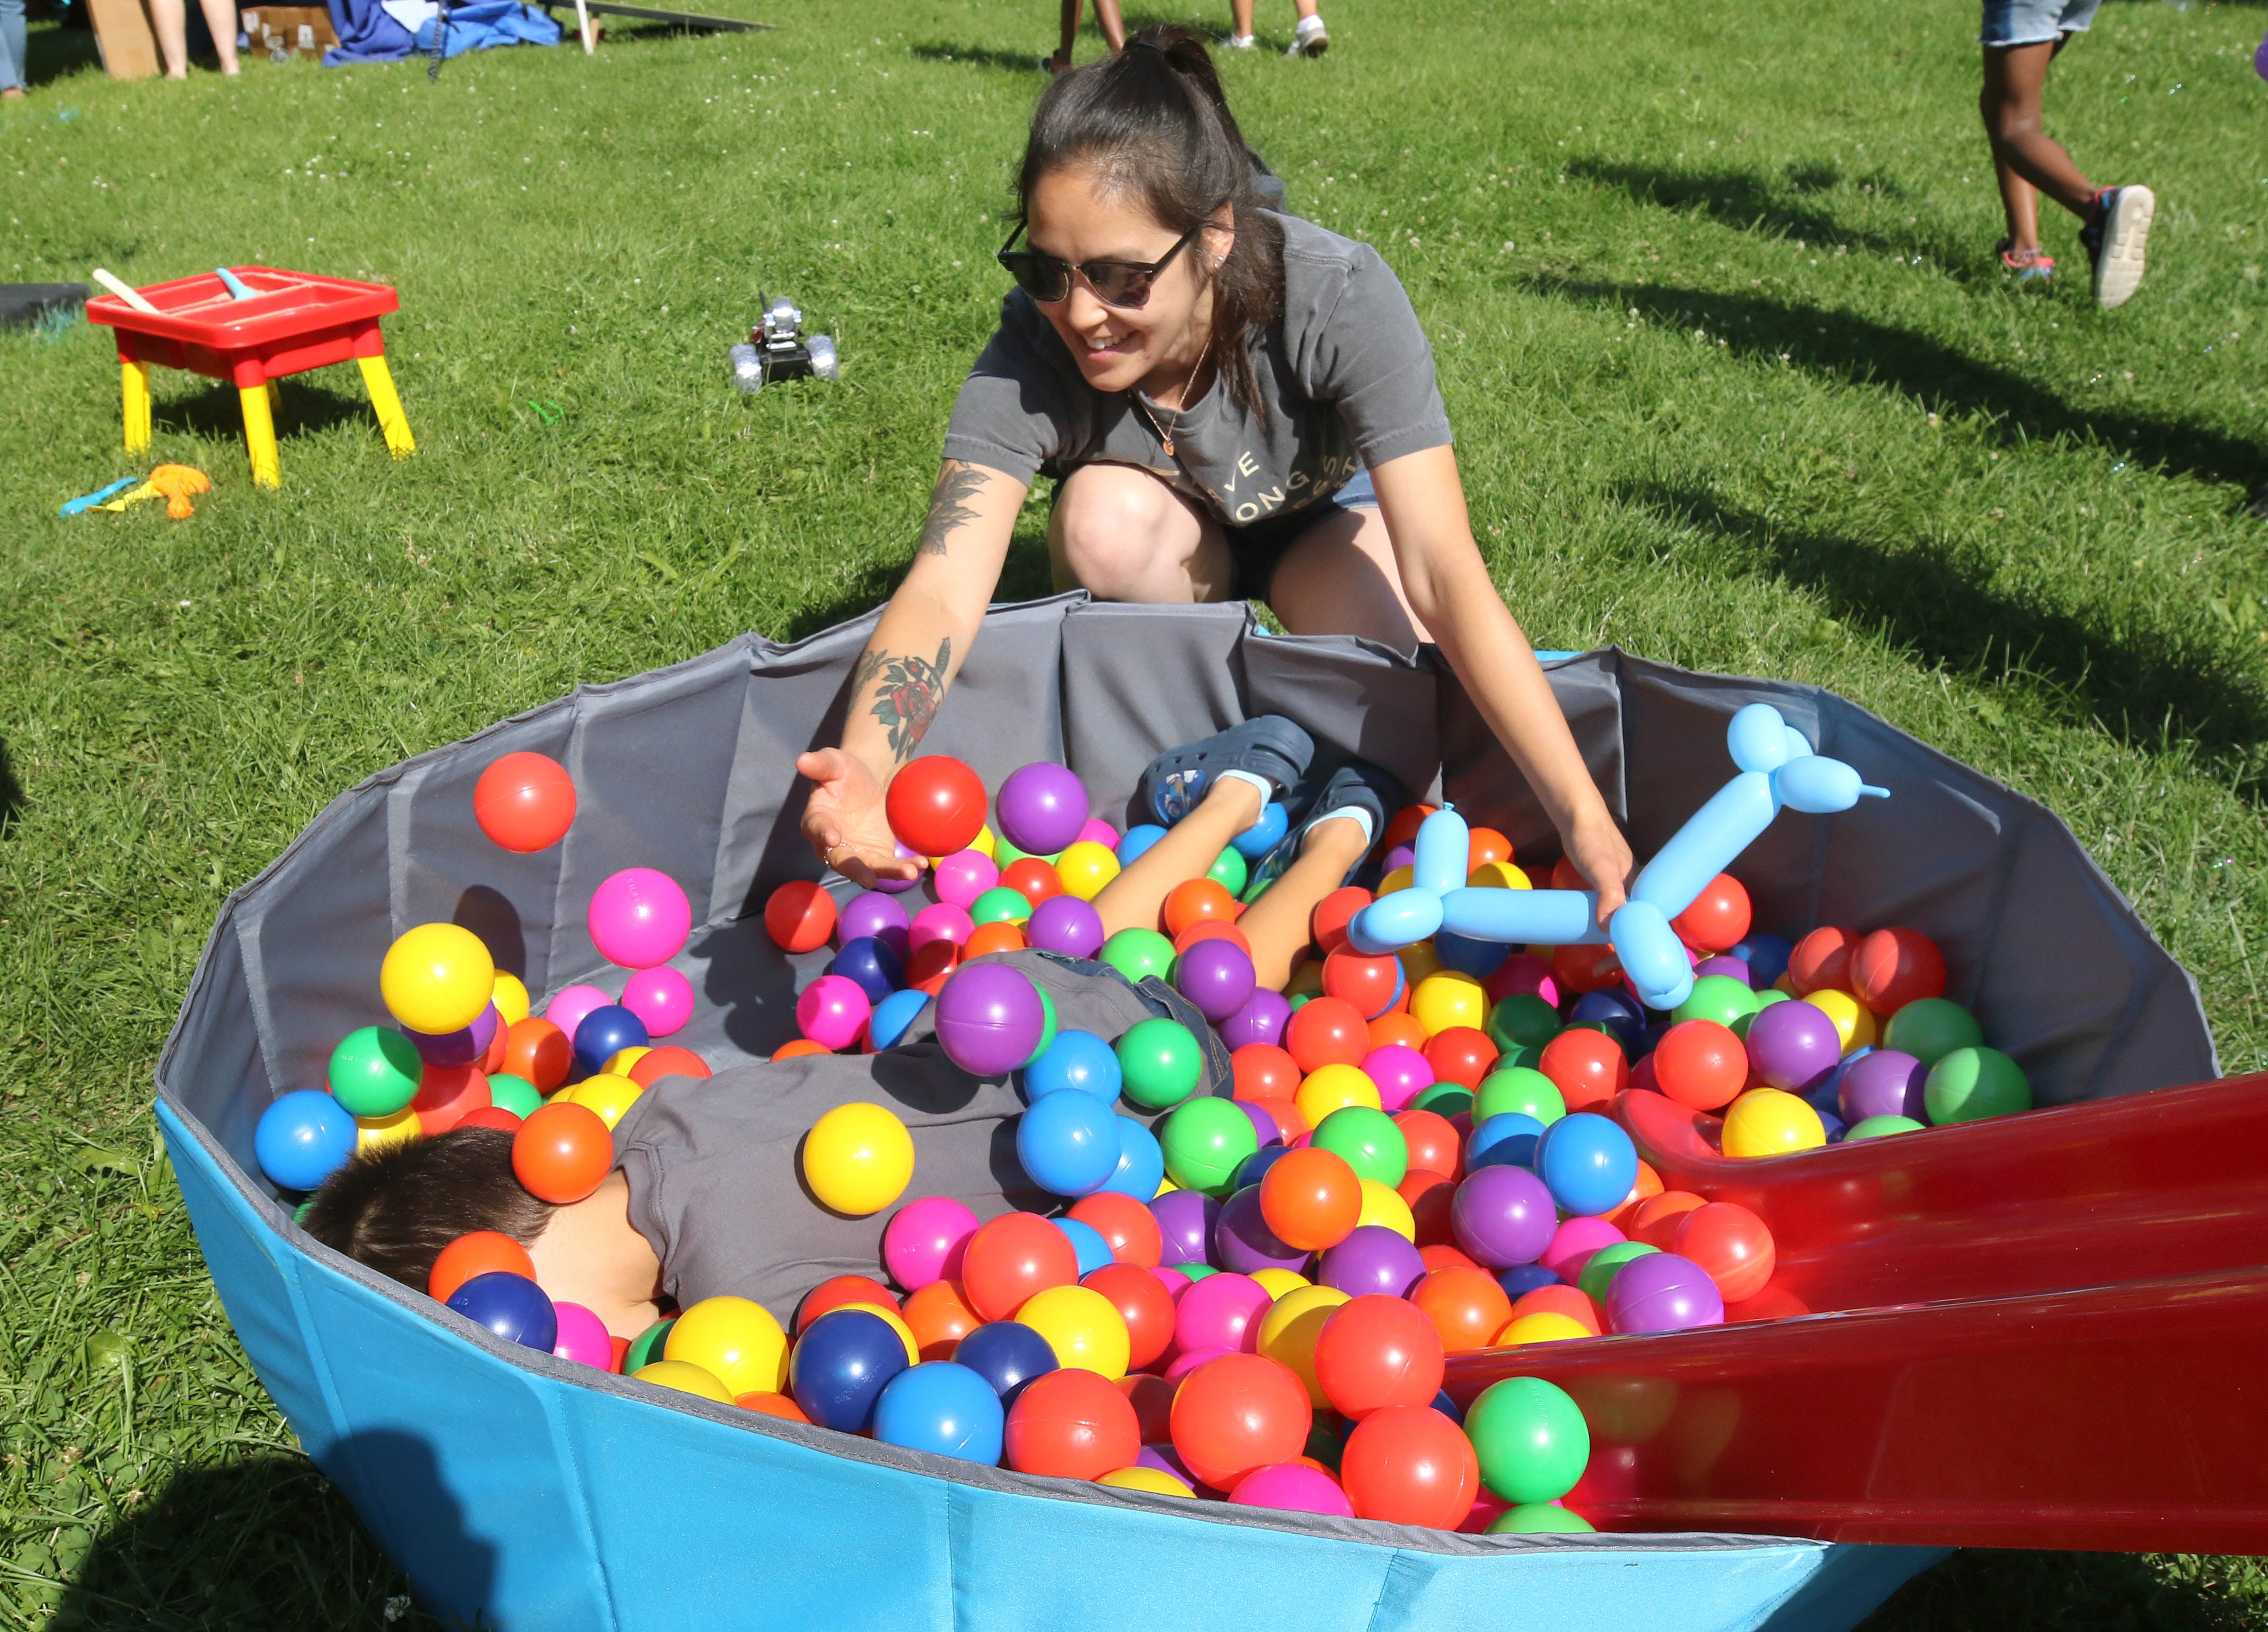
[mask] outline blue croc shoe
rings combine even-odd
[[[1279,715],[1251,717],[1226,731],[1161,754],[1145,770],[1138,788],[1139,805],[1167,827],[1174,826],[1202,801],[1222,770],[1242,770],[1268,780],[1276,790],[1273,797],[1281,799],[1305,777],[1314,752],[1312,739],[1300,725]]]
[[[1394,776],[1373,764],[1351,760],[1339,767],[1304,804],[1305,812],[1263,861],[1254,866],[1242,899],[1252,902],[1298,858],[1308,831],[1320,820],[1352,808],[1367,813],[1373,843],[1385,832],[1388,812],[1409,803],[1409,796]],[[1364,864],[1359,860],[1343,882],[1351,882]]]

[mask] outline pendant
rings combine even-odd
[[[1174,445],[1171,439],[1161,439],[1162,445],[1162,450],[1166,456],[1169,458],[1174,457]]]

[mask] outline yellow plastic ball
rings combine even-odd
[[[1353,1105],[1382,1110],[1382,1099],[1375,1083],[1357,1066],[1333,1062],[1322,1067],[1304,1078],[1294,1097],[1295,1105],[1311,1128],[1318,1125],[1330,1113]]]
[[[380,995],[388,1011],[402,1026],[417,1033],[446,1033],[470,1026],[490,1003],[497,974],[489,950],[475,934],[455,924],[436,923],[415,927],[398,938],[385,955],[379,974]]]
[[[701,1365],[680,1360],[665,1359],[649,1364],[634,1373],[635,1379],[729,1405],[734,1403],[734,1396],[724,1383]]]
[[[1802,999],[1827,1015],[1838,1031],[1843,1055],[1848,1055],[1859,1048],[1872,1047],[1877,1042],[1878,1023],[1875,1017],[1849,992],[1830,989],[1812,991]]]
[[[1163,1178],[1160,1181],[1152,1199],[1166,1195],[1180,1188],[1170,1178]]]
[[[1320,959],[1310,958],[1302,962],[1292,973],[1284,989],[1286,999],[1320,995],[1322,991],[1322,965]]]
[[[698,1367],[725,1387],[727,1400],[747,1393],[777,1393],[784,1390],[788,1367],[788,1342],[783,1328],[767,1309],[748,1298],[733,1296],[717,1296],[699,1300],[683,1311],[671,1328],[664,1344],[664,1360]]]
[[[1431,939],[1417,943],[1404,949],[1398,954],[1403,964],[1404,978],[1412,991],[1425,980],[1441,972],[1444,967]]]
[[[1586,1339],[1593,1335],[1581,1324],[1566,1315],[1554,1312],[1540,1311],[1514,1318],[1495,1336],[1494,1347]]]
[[[871,1215],[894,1204],[904,1192],[913,1174],[915,1158],[913,1143],[904,1123],[889,1111],[872,1103],[852,1102],[828,1111],[814,1124],[806,1139],[800,1164],[806,1181],[821,1203],[836,1211],[858,1216]]]
[[[1089,1370],[1114,1381],[1127,1374],[1131,1343],[1123,1319],[1108,1298],[1091,1288],[1074,1284],[1045,1289],[1026,1300],[1014,1314],[1016,1322],[1030,1327],[1046,1340],[1061,1367]]]
[[[1057,864],[1057,871],[1066,893],[1090,902],[1122,871],[1115,852],[1102,844],[1090,841],[1079,841],[1064,849]]]
[[[899,1314],[881,1305],[867,1301],[837,1306],[856,1309],[871,1313],[885,1320],[897,1332],[906,1350],[909,1365],[922,1364],[917,1343],[909,1326]]]
[[[980,826],[979,834],[968,848],[978,851],[990,857],[997,857],[997,838],[988,825]]]
[[[1489,862],[1474,868],[1468,876],[1468,886],[1471,887],[1494,887],[1528,891],[1533,887],[1532,880],[1520,867],[1506,862]]]
[[[601,1068],[601,1074],[628,1077],[631,1069],[640,1058],[652,1051],[649,1046],[632,1046],[617,1051],[606,1061]]]
[[[524,984],[517,976],[500,971],[496,974],[490,1000],[497,1009],[501,1025],[510,1026],[529,1018],[531,1005],[529,995]]]
[[[1358,1226],[1374,1224],[1388,1228],[1414,1244],[1415,1223],[1410,1209],[1396,1190],[1378,1180],[1365,1178],[1360,1180],[1361,1201]]]
[[[1410,1012],[1431,1037],[1454,1027],[1484,1028],[1489,1013],[1490,1003],[1481,981],[1458,971],[1444,970],[1418,981],[1411,994]]]
[[[1329,1406],[1314,1372],[1314,1351],[1323,1325],[1337,1307],[1350,1301],[1350,1295],[1332,1287],[1309,1286],[1298,1289],[1277,1299],[1263,1316],[1256,1342],[1257,1352],[1286,1365],[1300,1378],[1313,1406],[1320,1408]]]
[[[1250,1277],[1268,1291],[1272,1299],[1280,1299],[1294,1290],[1313,1285],[1308,1278],[1291,1270],[1279,1268],[1269,1268],[1254,1272]]]
[[[415,1108],[405,1107],[389,1117],[357,1119],[357,1148],[358,1151],[366,1151],[409,1143],[420,1136],[420,1126]]]
[[[1800,1098],[1777,1089],[1759,1088],[1742,1093],[1727,1110],[1723,1123],[1722,1147],[1725,1157],[1745,1158],[1767,1157],[1821,1147],[1826,1143],[1824,1128],[1816,1112]]]
[[[1163,1470],[1141,1465],[1131,1465],[1101,1475],[1094,1482],[1114,1488],[1189,1498],[1196,1496],[1193,1489]]]
[[[583,1106],[599,1114],[611,1132],[630,1107],[645,1091],[628,1077],[602,1073],[586,1078],[554,1097]]]
[[[1377,893],[1381,897],[1412,887],[1414,884],[1414,868],[1409,864],[1403,864],[1389,871],[1381,878]]]

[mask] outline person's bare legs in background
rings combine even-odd
[[[187,21],[184,0],[149,0],[149,7],[168,78],[185,79],[188,72]],[[235,0],[201,0],[201,7],[212,39],[223,74],[232,77],[239,72],[235,47],[239,28]]]
[[[1329,36],[1319,14],[1318,0],[1295,0],[1298,18],[1293,43],[1287,51],[1288,55],[1320,56],[1328,48]],[[1232,0],[1233,32],[1226,45],[1232,49],[1253,49],[1255,0]]]
[[[1062,0],[1060,41],[1057,53],[1044,62],[1049,72],[1067,71],[1072,65],[1072,55],[1082,10],[1082,0]],[[1124,49],[1126,36],[1118,0],[1094,0],[1098,26],[1113,54]]]

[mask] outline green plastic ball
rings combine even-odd
[[[1940,997],[1915,1000],[1896,1011],[1890,1018],[1881,1046],[1911,1055],[1926,1068],[1934,1068],[1944,1057],[1958,1049],[1981,1046],[1984,1040],[1980,1025],[1966,1011],[1950,1001]]]
[[[1153,976],[1161,980],[1167,979],[1175,959],[1171,940],[1155,930],[1131,928],[1116,932],[1106,940],[1100,954],[1101,959],[1135,983]]]
[[[1578,1514],[1547,1502],[1515,1506],[1497,1516],[1486,1527],[1485,1533],[1494,1534],[1589,1533],[1595,1528]]]
[[[1471,1110],[1475,1100],[1472,1091],[1453,1083],[1438,1083],[1425,1089],[1411,1100],[1410,1108],[1431,1111],[1446,1118]]]
[[[1020,923],[1028,920],[1032,908],[1029,900],[1022,893],[1009,886],[997,886],[979,894],[968,909],[971,921],[979,926],[998,922]]]
[[[1580,1410],[1566,1392],[1544,1379],[1521,1377],[1502,1379],[1481,1393],[1467,1412],[1464,1425],[1478,1459],[1482,1483],[1498,1498],[1519,1506],[1548,1503],[1565,1495],[1581,1477],[1590,1455],[1590,1434]]]
[[[1931,1122],[1939,1126],[2031,1110],[2032,1096],[2022,1070],[2007,1055],[1990,1048],[1973,1046],[1957,1048],[1945,1055],[1930,1070],[1925,1084],[1925,1105]]]
[[[1557,1085],[1539,1070],[1518,1063],[1506,1068],[1500,1059],[1496,1068],[1482,1081],[1472,1108],[1475,1126],[1500,1114],[1515,1113],[1529,1115],[1547,1127],[1566,1114],[1564,1096]]]
[[[1408,1171],[1408,1144],[1403,1131],[1384,1111],[1363,1106],[1347,1106],[1329,1114],[1316,1125],[1310,1142],[1313,1146],[1339,1155],[1360,1179],[1373,1180],[1390,1187],[1399,1187]]]
[[[1294,1013],[1322,994],[1311,992],[1292,996],[1287,1001],[1290,1011]]]
[[[1259,1149],[1253,1124],[1238,1105],[1227,1099],[1205,1097],[1188,1100],[1174,1109],[1161,1126],[1160,1141],[1167,1173],[1178,1186],[1224,1200],[1233,1192],[1234,1176],[1241,1165]]]
[[[1341,1464],[1344,1450],[1343,1429],[1333,1413],[1319,1411],[1311,1423],[1310,1432],[1301,1453],[1322,1463],[1336,1473]]]
[[[1042,1009],[1043,1023],[1039,1040],[1032,1053],[1022,1064],[1027,1069],[1046,1053],[1057,1039],[1058,1022],[1056,1008],[1051,996],[1044,986],[1033,982]]]
[[[487,1077],[492,1104],[524,1119],[541,1106],[544,1098],[530,1081],[515,1074],[498,1072]]]
[[[1232,847],[1224,849],[1212,863],[1206,876],[1219,882],[1233,896],[1241,897],[1248,880],[1248,870],[1245,857]]]
[[[1535,994],[1514,993],[1498,1001],[1491,1010],[1486,1026],[1487,1035],[1501,1052],[1509,1053],[1519,1048],[1539,1049],[1558,1033],[1563,1023],[1552,1005]]]
[[[419,1089],[424,1062],[414,1044],[400,1030],[372,1025],[350,1033],[338,1043],[329,1059],[327,1079],[331,1094],[357,1118],[382,1118],[395,1115],[409,1105]]]
[[[624,1376],[663,1357],[666,1340],[676,1321],[676,1317],[671,1316],[656,1321],[631,1342],[624,1358]]]
[[[1215,1266],[1201,1263],[1186,1263],[1173,1267],[1180,1271],[1192,1283],[1220,1272]]]
[[[1624,1241],[1611,1244],[1593,1254],[1580,1275],[1578,1283],[1580,1289],[1596,1304],[1604,1306],[1612,1280],[1622,1265],[1635,1258],[1656,1253],[1660,1249],[1642,1242]]]
[[[1847,1143],[1921,1130],[1925,1125],[1914,1120],[1899,1114],[1883,1114],[1863,1119],[1846,1131],[1844,1143]]]
[[[996,828],[994,834],[994,848],[992,857],[998,869],[1004,872],[1014,861],[1025,858],[1030,853],[1023,851],[1013,844]]]
[[[1756,993],[1738,978],[1723,975],[1706,975],[1695,979],[1690,995],[1672,1011],[1673,1019],[1679,1022],[1698,1018],[1708,1019],[1730,1028],[1739,1018],[1755,1013],[1759,1005]]]
[[[1121,1036],[1114,1046],[1122,1068],[1122,1092],[1126,1099],[1145,1108],[1158,1110],[1181,1105],[1197,1087],[1204,1070],[1203,1048],[1186,1026],[1167,1017],[1158,1017],[1140,1022]]]

